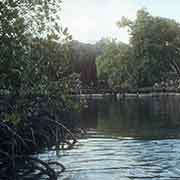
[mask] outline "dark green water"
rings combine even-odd
[[[39,156],[43,159],[50,158],[61,162],[66,166],[67,170],[58,178],[64,180],[145,180],[180,180],[180,96],[160,96],[158,97],[153,97],[129,98],[125,100],[117,100],[110,98],[95,100],[87,100],[87,105],[77,117],[79,120],[79,127],[86,129],[87,133],[85,137],[81,138],[74,149],[63,152],[60,156],[57,157],[55,152],[44,153]]]

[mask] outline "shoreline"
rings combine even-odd
[[[146,93],[144,92],[140,92],[132,93],[127,92],[123,93],[88,93],[80,94],[70,95],[71,97],[84,98],[89,98],[96,99],[108,97],[114,97],[118,99],[129,98],[133,98],[150,97],[167,96],[180,96],[180,92],[150,92]]]

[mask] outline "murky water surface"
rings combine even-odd
[[[125,100],[117,100],[110,98],[95,100],[87,100],[88,107],[86,106],[80,114],[75,118],[79,119],[79,127],[86,129],[87,133],[84,137],[80,139],[74,149],[66,151],[57,156],[54,151],[38,155],[43,159],[47,159],[47,157],[63,163],[66,167],[66,171],[58,178],[61,180],[142,180],[179,180],[180,178],[180,97],[176,96],[161,96],[157,97],[153,97],[129,98]]]

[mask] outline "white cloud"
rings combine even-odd
[[[128,43],[128,35],[127,31],[123,30],[119,30],[116,26],[116,22],[121,19],[122,16],[125,16],[134,19],[137,11],[139,9],[142,7],[147,7],[150,12],[155,15],[159,15],[163,16],[168,17],[172,14],[172,17],[179,17],[179,9],[180,1],[178,0],[171,1],[157,0],[159,1],[145,0],[65,0],[62,4],[62,24],[68,27],[70,32],[73,36],[76,39],[83,42],[94,42],[104,37],[112,37]],[[169,11],[171,5],[174,11]]]
[[[94,42],[99,40],[104,37],[111,37],[119,39],[125,42],[129,41],[128,40],[128,35],[126,31],[124,30],[119,30],[116,26],[116,22],[124,15],[132,18],[135,14],[136,13],[136,9],[133,4],[134,3],[128,3],[128,1],[122,0],[69,0],[65,0],[62,5],[62,23],[69,28],[70,33],[72,34],[75,39],[85,42]]]

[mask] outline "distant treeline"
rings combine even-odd
[[[101,86],[113,88],[128,88],[151,87],[155,84],[159,84],[171,80],[177,81],[179,79],[180,71],[180,24],[174,20],[161,17],[155,17],[150,14],[144,9],[142,9],[137,12],[136,20],[132,21],[124,17],[117,23],[119,28],[127,28],[130,36],[129,44],[126,44],[113,39],[103,39],[95,44],[94,45],[81,43],[73,40],[73,68],[75,72],[80,73],[80,78],[83,85],[101,87]]]
[[[83,86],[92,87],[97,86],[97,82],[98,78],[97,76],[96,57],[100,54],[101,50],[99,47],[98,49],[96,45],[82,43],[77,41],[72,41],[72,63],[73,71],[79,74],[80,75],[80,79],[82,83]]]

